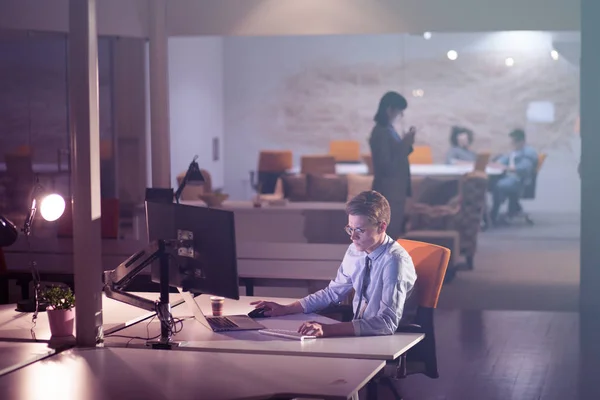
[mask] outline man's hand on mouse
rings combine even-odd
[[[256,301],[249,304],[254,305],[256,309],[265,308],[264,315],[269,317],[273,317],[286,315],[290,313],[286,306],[273,302],[268,301],[260,301]]]

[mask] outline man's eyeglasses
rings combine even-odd
[[[358,234],[364,234],[368,228],[353,228],[348,225],[347,224],[344,228],[345,232],[350,236],[355,232]],[[374,224],[374,226],[377,226],[377,224]]]
[[[359,228],[353,228],[348,225],[347,224],[344,228],[344,229],[349,236],[353,236],[351,235],[355,232],[359,234],[361,234],[365,233],[365,229]]]

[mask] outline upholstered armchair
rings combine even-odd
[[[444,205],[431,205],[420,203],[413,203],[408,211],[408,231],[431,230],[454,230],[458,232],[460,237],[460,253],[465,257],[467,269],[472,269],[477,246],[477,238],[485,205],[487,185],[487,174],[480,172],[472,172],[461,177],[459,184],[459,194]]]

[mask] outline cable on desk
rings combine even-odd
[[[127,339],[131,339],[126,343],[125,347],[128,347],[131,341],[134,340],[146,340],[144,341],[154,340],[161,336],[159,334],[153,337],[150,337],[149,331],[149,327],[152,322],[156,317],[156,315],[154,315],[148,322],[146,325],[147,337],[136,336],[120,335],[112,333],[111,334],[107,334],[106,337],[118,337]]]
[[[183,319],[178,318],[174,318],[171,312],[160,308],[157,302],[155,309],[157,315],[161,325],[166,326],[169,332],[169,336],[172,336],[180,332],[183,328]]]
[[[129,345],[132,340],[144,340],[146,341],[158,339],[161,335],[160,332],[157,336],[150,337],[149,331],[149,327],[152,322],[157,316],[162,324],[166,324],[168,328],[170,336],[174,335],[180,332],[183,328],[183,322],[186,318],[174,318],[170,312],[166,315],[165,313],[161,312],[159,308],[157,302],[157,307],[155,308],[156,314],[150,319],[146,325],[147,337],[136,336],[120,335],[111,333],[106,335],[108,337],[118,337],[127,339],[131,339],[127,343],[125,347]]]

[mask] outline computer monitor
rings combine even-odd
[[[183,240],[188,243],[187,247],[178,247],[176,255],[170,256],[168,281],[169,285],[196,294],[209,294],[239,300],[239,281],[237,267],[237,261],[234,216],[232,211],[173,203],[169,204],[146,202],[146,213],[149,241],[162,240]],[[153,282],[160,282],[161,278],[159,262],[152,262],[151,274]]]
[[[149,202],[169,203],[173,203],[174,197],[174,192],[172,188],[146,188],[145,196],[145,200]]]

